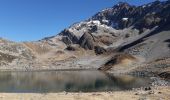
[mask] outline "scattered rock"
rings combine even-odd
[[[72,45],[68,45],[66,48],[66,50],[73,51],[79,50],[78,49],[78,47]]]
[[[155,92],[153,91],[149,91],[148,95],[149,94],[155,94]]]
[[[151,87],[145,87],[144,90],[146,91],[151,90]]]
[[[95,48],[95,53],[98,54],[102,54],[106,52],[106,51],[103,47],[97,46],[93,47]]]
[[[161,77],[161,78],[170,79],[170,72],[163,72],[157,75]]]

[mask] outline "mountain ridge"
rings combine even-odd
[[[58,35],[47,37],[38,41],[30,42],[25,42],[17,43],[10,41],[0,39],[0,60],[1,70],[51,70],[74,69],[107,69],[106,71],[116,72],[115,71],[124,73],[127,72],[135,72],[138,68],[144,68],[141,70],[146,70],[145,65],[151,62],[153,63],[147,68],[154,69],[156,65],[154,65],[158,59],[166,60],[166,63],[162,63],[168,66],[169,64],[170,51],[169,44],[170,34],[169,36],[170,22],[170,1],[157,1],[147,4],[141,6],[137,6],[131,5],[127,3],[122,2],[110,8],[107,8],[97,13],[93,16],[86,20],[74,24],[60,32]],[[9,59],[9,61],[1,58]],[[139,66],[145,66],[143,67],[139,67]]]

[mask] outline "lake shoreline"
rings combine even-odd
[[[170,99],[169,94],[170,96],[170,86],[158,86],[156,87],[150,89],[152,90],[140,90],[122,91],[118,91],[110,92],[112,91],[104,92],[97,92],[85,93],[81,92],[75,93],[68,92],[52,93],[0,93],[0,100],[22,100],[20,99],[29,100],[63,100],[96,100],[96,99],[103,100],[127,100],[128,97],[128,100],[137,100],[141,99],[158,100],[168,100]]]
[[[0,80],[2,81],[0,84],[0,92],[15,93],[52,93],[50,92],[56,93],[64,91],[69,92],[80,92],[78,91],[85,92],[97,92],[110,91],[131,90],[134,88],[138,88],[147,86],[147,87],[152,85],[150,85],[151,79],[148,77],[140,77],[129,75],[114,75],[106,73],[103,73],[99,71],[94,70],[92,71],[87,70],[89,71],[82,70],[84,71],[77,70],[79,71],[53,71],[29,72],[14,72],[16,71],[10,72],[1,72],[0,75]]]
[[[89,69],[83,68],[85,69],[81,68],[77,68],[75,69],[28,69],[30,70],[22,69],[0,69],[0,72],[39,72],[48,71],[46,72],[51,71],[100,71],[94,68]]]

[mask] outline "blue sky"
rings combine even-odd
[[[146,3],[154,1],[155,0],[0,0],[0,37],[15,41],[32,41],[41,39],[48,36],[52,36],[55,35],[65,28],[76,22],[78,22],[86,19],[90,17],[99,11],[103,9],[108,7],[112,7],[115,4],[120,1],[125,1],[131,4],[135,5],[139,5],[146,4]]]

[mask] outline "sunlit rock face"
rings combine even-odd
[[[111,8],[108,8],[98,13],[90,19],[94,20],[98,20],[102,22],[103,20],[107,20],[108,23],[104,23],[107,25],[117,29],[121,29],[126,28],[132,26],[140,30],[144,28],[149,28],[147,29],[153,28],[153,27],[168,22],[166,21],[170,19],[169,18],[170,12],[168,12],[169,6],[169,1],[163,2],[157,1],[144,5],[140,6],[136,6],[130,5],[126,3],[120,2],[120,3],[116,5]],[[166,11],[166,15],[165,13]]]
[[[151,30],[155,27],[162,27],[168,24],[169,20],[170,13],[169,10],[170,9],[169,5],[169,1],[159,2],[161,1],[156,1],[154,2],[140,6],[134,6],[124,2],[121,2],[114,6],[110,8],[107,8],[99,12],[90,18],[86,20],[72,25],[68,28],[63,31],[58,35],[63,36],[64,36],[64,39],[62,39],[67,45],[70,44],[78,44],[82,47],[86,49],[88,49],[86,47],[81,44],[79,44],[81,40],[80,40],[83,35],[84,38],[84,35],[82,34],[89,33],[94,37],[96,38],[97,43],[95,43],[95,46],[101,46],[106,48],[111,46],[112,47],[117,47],[121,45],[128,40],[132,38],[136,38],[139,35],[147,31],[147,30]],[[103,37],[106,36],[113,40],[112,42],[106,45],[103,41],[111,41],[107,38],[104,40],[100,40],[100,37]]]

